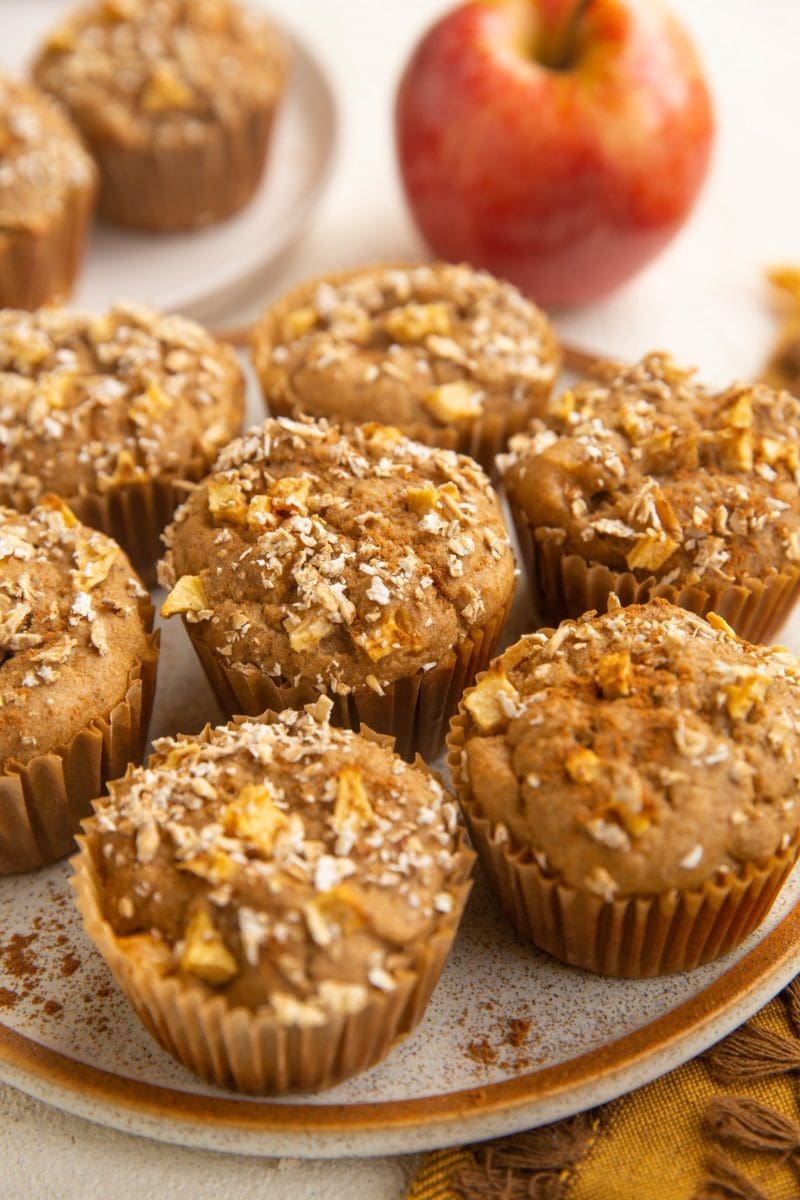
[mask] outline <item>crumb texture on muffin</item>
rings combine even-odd
[[[161,570],[162,581],[171,588],[163,614],[181,613],[192,625],[192,632],[233,670],[257,667],[266,674],[293,684],[308,680],[319,693],[331,689],[342,696],[366,686],[381,694],[383,686],[452,659],[454,646],[505,611],[513,586],[513,559],[497,499],[481,469],[470,459],[412,442],[394,429],[376,425],[357,426],[348,434],[326,423],[282,418],[268,421],[222,451],[210,476],[189,496],[166,535],[169,550]]]
[[[0,227],[5,237],[14,232],[42,233],[59,216],[74,190],[93,190],[96,177],[94,165],[75,131],[63,114],[51,100],[29,85],[0,76]]]
[[[460,847],[456,804],[426,768],[404,763],[385,746],[316,719],[316,714],[288,712],[270,722],[244,721],[205,731],[197,738],[160,739],[149,765],[112,784],[89,827],[88,844],[97,872],[102,911],[122,944],[143,934],[157,940],[162,948],[160,971],[221,994],[229,1006],[270,1007],[277,1023],[312,1027],[325,1024],[331,1013],[359,1012],[373,995],[392,993],[401,974],[414,968],[417,952],[436,931],[459,914],[470,857]]]
[[[736,637],[718,617],[706,620],[658,599],[645,606],[632,605],[526,636],[500,658],[464,700],[465,738],[461,768],[468,782],[469,800],[492,823],[494,840],[533,854],[543,872],[609,900],[695,887],[783,851],[796,839],[800,816],[796,795],[800,766],[800,663],[785,649],[751,645]]]
[[[51,490],[72,503],[137,482],[201,477],[218,450],[240,427],[245,386],[233,351],[215,342],[200,326],[177,316],[163,316],[145,308],[119,303],[102,317],[53,308],[30,314],[9,310],[0,313],[0,500],[25,509]]]
[[[521,516],[534,535],[557,532],[562,555],[573,555],[643,579],[654,576],[661,585],[723,587],[776,572],[788,562],[794,572],[800,562],[800,400],[786,392],[775,392],[765,386],[736,384],[719,393],[706,389],[664,354],[652,354],[629,368],[607,363],[605,381],[582,383],[554,400],[546,417],[512,440],[502,463],[504,483],[517,519]]]
[[[275,413],[293,415],[305,413],[342,422],[363,420],[365,416],[400,427],[410,436],[454,447],[459,429],[492,414],[544,404],[557,373],[558,351],[547,317],[511,285],[463,265],[435,264],[362,269],[314,281],[293,290],[263,316],[254,330],[253,357],[269,404]]]
[[[154,660],[153,644],[148,632],[151,610],[148,595],[119,547],[107,536],[82,526],[56,497],[46,497],[42,505],[26,515],[0,507],[0,747],[0,761],[21,764],[66,744],[93,719],[103,719],[126,697],[133,672],[141,662]]]
[[[32,309],[44,303],[63,301],[69,294],[81,262],[87,229],[94,209],[97,187],[96,166],[63,111],[48,97],[33,87],[0,74],[0,306]]]
[[[231,0],[101,0],[76,7],[49,36],[33,70],[38,84],[64,102],[90,143],[106,141],[130,148],[148,144],[156,138],[163,146],[194,135],[201,141],[206,123],[237,123],[255,102],[273,104],[280,92],[284,70],[283,52],[275,33],[266,20]]]

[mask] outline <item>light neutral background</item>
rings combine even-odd
[[[791,0],[672,0],[701,45],[717,102],[719,133],[712,175],[691,223],[661,258],[620,294],[587,310],[556,314],[563,336],[624,357],[655,347],[667,348],[715,382],[755,373],[774,332],[761,274],[766,263],[800,259],[800,148],[796,127],[800,5]],[[448,6],[440,0],[272,0],[271,9],[311,45],[331,76],[339,98],[342,133],[334,178],[311,230],[277,271],[232,310],[217,315],[221,324],[246,319],[291,282],[338,266],[421,257],[424,252],[406,214],[394,171],[391,128],[391,100],[397,76],[414,40],[434,15]],[[151,1193],[163,1200],[256,1200],[399,1200],[414,1161],[398,1159],[329,1163],[244,1159],[175,1148],[112,1132],[65,1115],[0,1085],[0,1200],[134,1200]],[[3,6],[0,0],[0,37],[3,32]]]

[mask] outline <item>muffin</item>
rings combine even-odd
[[[189,230],[221,220],[245,206],[257,188],[264,169],[273,120],[283,87],[286,67],[284,45],[267,21],[229,0],[92,0],[74,10],[47,40],[32,69],[37,83],[64,105],[84,137],[101,171],[99,206],[102,216],[125,226],[152,231]]]
[[[739,633],[753,641],[768,641],[783,622],[795,600],[800,579],[800,400],[788,393],[738,383],[719,393],[706,389],[664,354],[652,354],[628,368],[606,363],[604,381],[583,383],[556,399],[547,417],[513,440],[501,467],[540,619],[551,624],[591,609],[604,610],[611,591],[625,604],[660,595],[702,615],[714,609]]]
[[[34,88],[0,74],[0,307],[34,308],[45,303],[64,300],[69,296],[82,259],[88,226],[94,208],[97,186],[97,171],[74,128],[51,100]]]
[[[800,267],[785,266],[774,268],[768,272],[768,277],[779,298],[781,319],[778,335],[763,370],[762,381],[774,388],[780,389],[784,388],[800,396]]]
[[[423,764],[406,765],[385,744],[327,724],[330,702],[321,699],[312,713],[287,712],[261,722],[243,721],[203,732],[196,738],[161,739],[149,764],[110,786],[109,796],[97,802],[75,863],[78,901],[88,931],[148,1030],[182,1063],[213,1083],[259,1094],[324,1088],[374,1064],[421,1019],[451,945],[466,898],[473,854],[464,848],[455,803]]]
[[[162,316],[147,309],[118,304],[102,317],[49,308],[30,314],[9,310],[0,313],[0,502],[26,511],[48,492],[58,492],[84,522],[113,536],[122,545],[143,577],[151,579],[161,549],[160,534],[191,481],[203,478],[221,446],[240,430],[244,399],[244,383],[234,352],[218,344],[198,326],[179,317]]]
[[[149,634],[153,614],[148,595],[119,547],[111,539],[78,523],[73,513],[54,496],[48,496],[27,516],[0,507],[0,760],[0,875],[29,870],[55,861],[70,851],[80,820],[90,814],[90,804],[108,780],[124,773],[129,763],[141,760],[152,702],[157,658],[157,640]]]
[[[253,359],[271,414],[295,417],[302,413],[344,424],[369,418],[395,426],[417,441],[473,455],[488,472],[494,469],[494,457],[512,434],[524,429],[529,419],[542,414],[558,370],[559,356],[554,335],[545,315],[511,285],[463,265],[436,264],[431,266],[373,267],[343,273],[305,283],[282,298],[257,321],[252,338]]]
[[[751,645],[738,637],[716,613],[707,620],[658,598],[645,605],[613,606],[604,617],[593,614],[524,637],[500,657],[465,696],[448,738],[449,762],[471,837],[506,913],[521,934],[565,962],[608,975],[638,977],[687,970],[726,953],[751,933],[764,918],[798,856],[800,820],[797,780],[800,767],[800,662],[783,649]]]
[[[404,757],[436,754],[462,691],[488,662],[504,622],[514,587],[514,562],[497,499],[481,469],[470,459],[413,442],[391,427],[364,424],[345,433],[323,421],[270,419],[224,449],[209,477],[192,492],[165,535],[168,552],[160,570],[161,582],[172,589],[161,610],[164,617],[180,613],[197,652],[226,712],[256,715],[266,709],[300,708],[324,694],[333,699],[335,723],[358,729],[361,722],[395,737]]]

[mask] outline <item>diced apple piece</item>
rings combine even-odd
[[[213,986],[225,985],[239,973],[238,964],[204,910],[197,910],[189,921],[184,934],[184,943],[179,962],[181,970],[194,975]]]

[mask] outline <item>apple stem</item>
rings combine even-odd
[[[554,71],[565,70],[571,65],[575,47],[575,37],[579,23],[593,0],[576,0],[578,1],[559,18],[543,30],[537,46],[537,60]]]

